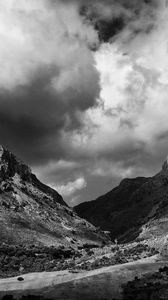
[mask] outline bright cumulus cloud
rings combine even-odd
[[[76,180],[68,182],[67,184],[64,184],[56,186],[51,184],[51,187],[55,188],[61,195],[66,196],[71,196],[76,192],[82,190],[80,189],[84,189],[87,185],[87,184],[84,178],[82,176],[81,178],[77,178]]]
[[[127,40],[124,32],[112,43],[104,43],[95,54],[96,66],[100,74],[100,84],[101,88],[99,106],[92,108],[88,111],[86,120],[88,131],[84,132],[81,139],[81,133],[74,136],[74,145],[80,147],[80,143],[84,150],[99,156],[119,151],[123,152],[122,149],[127,151],[144,149],[149,152],[157,152],[160,145],[158,139],[163,137],[168,131],[167,115],[168,109],[168,13],[168,9],[165,2],[162,1],[164,5],[160,7],[157,17],[157,22],[153,30],[147,34],[141,33],[134,35],[128,27],[127,32]],[[88,120],[90,120],[90,128],[88,125]]]
[[[79,68],[83,72],[82,64],[86,64],[91,63],[91,56],[89,61],[89,53],[85,45],[97,42],[97,35],[94,31],[91,26],[83,23],[78,14],[78,7],[69,3],[61,3],[61,1],[56,1],[55,5],[50,1],[45,1],[39,0],[35,1],[17,0],[9,0],[5,1],[0,1],[0,38],[1,42],[0,51],[0,62],[1,66],[0,83],[0,87],[8,90],[31,83],[32,77],[36,76],[39,69],[43,70],[48,68],[48,72],[52,73],[50,86],[60,92],[77,82],[80,78]],[[79,62],[80,49],[83,53],[83,59]],[[60,74],[55,72],[54,68],[61,68]]]
[[[104,110],[108,116],[104,117],[109,124],[108,128],[111,128],[112,133],[117,128],[118,133],[122,140],[122,134],[125,130],[127,132],[126,136],[131,139],[134,143],[145,142],[148,148],[152,142],[157,143],[157,137],[168,130],[167,120],[168,102],[167,94],[168,90],[168,40],[168,9],[164,10],[158,14],[158,22],[156,28],[147,35],[140,34],[139,36],[135,36],[129,43],[122,43],[122,36],[119,44],[115,43],[110,45],[104,45],[96,55],[97,67],[101,75],[101,98],[104,105]],[[97,123],[104,124],[103,119],[100,118]],[[115,146],[115,135],[113,141]]]

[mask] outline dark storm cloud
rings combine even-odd
[[[88,22],[93,25],[93,26],[98,33],[99,38],[101,42],[107,42],[112,40],[116,35],[121,33],[127,26],[133,35],[135,35],[143,32],[148,33],[152,30],[155,25],[156,18],[158,9],[161,5],[162,0],[161,2],[154,0],[144,0],[140,1],[136,0],[81,0],[64,0],[63,2],[68,4],[71,3],[77,4],[80,15],[83,17],[84,22]],[[91,47],[95,48],[92,44]]]
[[[29,163],[41,163],[53,158],[58,158],[65,154],[61,140],[62,131],[72,131],[82,126],[82,113],[95,105],[100,91],[99,84],[99,76],[97,71],[94,66],[94,61],[93,56],[89,48],[97,42],[97,35],[92,26],[84,23],[79,14],[77,5],[74,3],[66,5],[59,1],[52,2],[48,1],[29,2],[25,1],[19,1],[18,5],[13,1],[8,0],[6,3],[0,3],[2,32],[0,35],[1,44],[0,49],[0,62],[1,66],[0,85],[0,142],[19,155]]]
[[[157,16],[157,10],[160,5],[159,1],[151,0],[143,0],[145,1],[132,0],[128,1],[124,0],[114,1],[116,0],[108,1],[102,1],[97,0],[93,1],[81,2],[81,14],[85,16],[93,24],[95,28],[98,32],[100,41],[105,42],[111,41],[116,35],[122,32],[127,26],[131,31],[131,33],[135,35],[139,33],[144,32],[148,33],[152,29],[155,24],[156,14]]]
[[[60,94],[47,88],[50,82],[51,78],[45,74],[45,78],[37,78],[26,87],[22,87],[22,89],[18,91],[10,93],[9,92],[1,93],[0,98],[0,138],[1,142],[14,151],[19,154],[30,163],[43,162],[51,158],[60,158],[64,152],[60,137],[62,130],[69,131],[82,127],[82,121],[80,117],[81,113],[94,105],[96,96],[98,96],[99,88],[97,84],[97,74],[93,72],[92,86],[88,90],[84,85],[78,90],[72,88],[65,91]]]

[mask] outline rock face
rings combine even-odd
[[[141,239],[157,239],[164,238],[167,233],[168,225],[168,160],[166,160],[160,172],[151,178],[143,178],[141,177],[133,179],[124,179],[120,184],[120,185],[108,193],[100,197],[94,201],[83,203],[75,207],[75,211],[82,217],[85,218],[93,224],[100,227],[101,229],[110,231],[112,240],[116,238],[123,242],[131,241],[138,237]]]
[[[23,184],[25,182],[24,181],[36,187],[42,192],[44,192],[52,196],[55,201],[65,206],[67,206],[67,205],[63,200],[62,196],[53,189],[45,185],[38,180],[34,174],[32,174],[31,169],[26,165],[15,157],[12,153],[5,149],[4,147],[0,146],[0,183],[7,182],[9,181],[9,186],[11,182],[10,178],[11,180],[13,177],[13,183],[18,175]]]
[[[69,245],[75,247],[84,243],[100,244],[108,241],[108,237],[86,221],[78,217],[75,212],[67,206],[62,197],[53,189],[41,183],[31,171],[31,169],[19,160],[10,152],[1,146],[0,149],[0,242],[3,242],[13,244],[20,244],[24,243],[29,244],[41,244],[49,246],[54,245]]]

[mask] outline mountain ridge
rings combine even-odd
[[[53,189],[40,182],[34,174],[32,174],[31,169],[8,150],[1,146],[0,149],[0,229],[1,243],[3,242],[11,244],[41,244],[46,246],[57,245],[69,245],[73,247],[77,247],[85,243],[90,243],[101,244],[108,241],[108,237],[102,232],[98,231],[95,227],[79,217],[77,215],[64,201],[61,195]]]
[[[90,222],[96,226],[100,226],[101,230],[106,230],[111,232],[111,239],[117,239],[122,242],[127,242],[132,241],[138,237],[145,238],[145,233],[144,227],[146,223],[150,228],[150,223],[154,219],[158,219],[158,211],[162,211],[160,207],[164,205],[167,210],[167,216],[168,214],[168,161],[166,158],[161,170],[155,175],[151,177],[143,177],[129,178],[122,180],[120,184],[109,192],[90,202],[85,202],[75,207],[74,209],[81,217],[85,218]]]

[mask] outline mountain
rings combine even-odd
[[[53,189],[40,182],[32,172],[30,168],[18,159],[10,152],[0,145],[0,231],[1,243],[16,244],[31,244],[51,246],[52,245],[65,245],[75,247],[86,243],[99,244],[106,243],[108,240],[107,236],[102,232],[86,221],[77,216],[77,215],[64,201],[61,195]]]
[[[166,160],[160,172],[154,176],[149,178],[141,177],[130,179],[124,179],[116,188],[104,195],[93,201],[82,203],[74,208],[78,215],[87,220],[96,226],[100,226],[101,230],[110,231],[111,239],[117,239],[122,242],[128,242],[137,238],[142,239],[160,239],[164,238],[168,232],[168,161]]]

